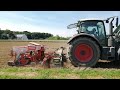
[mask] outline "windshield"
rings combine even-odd
[[[106,34],[104,24],[102,21],[94,21],[90,20],[92,21],[84,21],[80,23],[80,32],[84,32],[92,35],[93,36],[94,36],[98,39],[102,41],[105,41],[105,36]]]
[[[83,21],[85,22],[81,22],[80,29],[82,32],[85,32],[89,34],[93,34],[97,36],[100,36],[101,34],[105,35],[104,26],[103,22],[101,21]]]

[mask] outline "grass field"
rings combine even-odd
[[[76,68],[72,66],[69,62],[67,63],[65,68],[57,68],[45,69],[43,68],[38,65],[33,67],[32,66],[20,67],[11,67],[7,65],[7,63],[9,60],[10,59],[9,52],[12,47],[13,46],[17,46],[26,45],[29,43],[24,41],[25,42],[15,41],[17,42],[9,41],[0,41],[0,79],[120,79],[120,62],[105,62],[101,61],[95,66],[97,67],[91,68],[86,68],[88,69],[82,68]],[[56,47],[57,48],[58,48],[62,46],[66,47],[68,46],[65,41],[34,41],[36,42],[43,45],[46,45],[49,49],[45,50],[48,51],[54,51]]]
[[[16,67],[12,68],[12,67],[10,68],[4,68],[0,69],[0,78],[3,79],[120,79],[120,70],[111,69],[107,70],[109,69],[90,69],[92,68],[88,69],[84,70],[85,69],[72,69],[60,68],[46,69],[31,67],[27,68],[29,67]]]

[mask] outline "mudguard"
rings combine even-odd
[[[79,33],[81,34],[77,34],[73,36],[73,37],[69,39],[67,43],[69,44],[74,40],[81,37],[88,37],[96,41],[96,42],[99,46],[101,50],[102,48],[102,47],[98,39],[95,37],[89,34],[85,33]]]

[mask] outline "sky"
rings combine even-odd
[[[65,37],[69,37],[77,33],[76,30],[77,29],[67,29],[67,27],[69,24],[76,23],[78,20],[86,18],[94,18],[105,19],[112,16],[119,16],[120,19],[120,11],[0,11],[0,26],[1,30],[3,30],[8,29],[14,31],[22,31],[37,32],[41,32],[50,33],[54,35],[57,35]],[[108,26],[105,27],[108,29]],[[108,30],[107,31],[108,33]]]

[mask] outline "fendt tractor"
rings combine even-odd
[[[104,60],[115,61],[120,60],[120,47],[119,49],[120,43],[120,25],[118,25],[118,16],[114,16],[114,17],[107,18],[106,20],[92,19],[83,19],[81,20],[76,23],[68,25],[68,29],[76,28],[78,29],[77,32],[79,34],[74,35],[68,42],[69,46],[70,46],[69,48],[68,55],[70,60],[72,64],[76,67],[80,66],[91,67],[95,66],[99,59],[100,60]],[[105,24],[109,24],[109,33],[107,34],[105,26]],[[116,23],[113,23],[114,22]]]
[[[42,45],[32,42],[31,41],[30,45],[23,47],[22,46],[18,47],[13,47],[10,55],[13,57],[14,56],[15,56],[14,60],[10,61],[8,61],[8,65],[11,66],[26,65],[30,62],[34,62],[37,63],[41,61],[43,66],[44,64],[47,65],[50,69],[50,63],[52,63],[55,65],[59,66],[59,65],[63,67],[64,63],[67,59],[68,58],[75,67],[83,66],[86,67],[92,67],[96,65],[99,60],[120,61],[120,25],[118,25],[118,16],[113,16],[115,17],[111,17],[104,20],[94,19],[84,19],[80,20],[76,23],[68,25],[67,27],[68,29],[77,28],[77,34],[70,38],[70,39],[67,44],[69,44],[68,53],[67,51],[68,55],[67,57],[65,53],[63,53],[64,47],[57,49],[53,52],[52,53],[46,52],[45,51],[45,47]],[[106,29],[105,24],[109,24],[109,26],[108,35]]]

